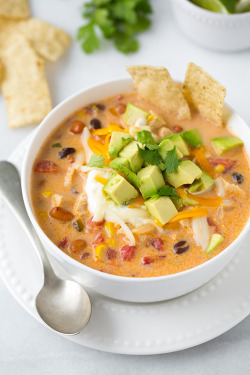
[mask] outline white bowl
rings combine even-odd
[[[172,6],[176,20],[183,32],[194,41],[200,45],[212,49],[222,51],[235,51],[250,48],[250,12],[235,14],[222,14],[206,10],[194,4],[187,0],[172,0]]]
[[[238,251],[241,243],[250,226],[250,220],[237,239],[226,249],[221,253],[212,259],[201,265],[186,271],[172,275],[148,278],[134,278],[117,276],[104,273],[90,268],[78,262],[67,255],[56,246],[52,242],[41,229],[35,218],[33,208],[31,202],[30,183],[33,163],[38,151],[43,143],[53,130],[59,124],[72,113],[81,107],[93,102],[99,101],[109,96],[129,91],[131,91],[132,85],[132,81],[128,79],[124,79],[103,84],[83,90],[67,99],[52,110],[36,130],[26,153],[22,173],[22,189],[25,205],[29,216],[33,225],[45,248],[53,258],[72,278],[76,280],[84,286],[91,288],[95,291],[112,298],[134,302],[154,302],[174,298],[189,292],[199,287],[217,275],[228,263]],[[240,138],[244,139],[247,152],[250,154],[250,131],[245,122],[227,106],[225,113],[228,125]]]

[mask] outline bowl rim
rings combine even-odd
[[[32,205],[30,204],[27,191],[30,189],[30,177],[26,186],[27,165],[29,161],[32,145],[42,131],[48,120],[66,104],[71,101],[73,101],[78,97],[90,90],[104,87],[115,83],[128,84],[133,82],[130,78],[120,78],[112,80],[104,81],[98,84],[88,86],[69,96],[52,109],[35,130],[27,148],[25,154],[21,174],[21,182],[23,199],[29,217],[40,239],[41,239],[45,242],[49,241],[49,250],[45,249],[57,259],[61,259],[75,267],[94,276],[108,280],[117,282],[136,283],[161,282],[167,280],[172,280],[187,276],[192,273],[202,270],[209,267],[212,267],[214,263],[226,256],[228,252],[232,252],[234,249],[245,236],[250,228],[250,216],[239,236],[227,247],[216,256],[197,266],[174,274],[150,277],[134,277],[122,276],[105,273],[82,264],[65,253],[54,244],[41,228],[37,221],[32,209]],[[241,121],[245,129],[250,135],[250,130],[246,123],[230,106],[225,103],[225,104]],[[58,123],[51,130],[51,132],[60,124]],[[33,163],[37,154],[37,152],[32,159]],[[250,159],[250,154],[247,153]]]
[[[178,0],[178,1],[186,4],[186,6],[195,11],[198,12],[200,11],[204,16],[206,15],[211,17],[212,18],[216,19],[221,18],[227,19],[227,18],[232,20],[232,18],[238,18],[244,20],[250,18],[250,11],[246,12],[238,13],[220,13],[211,11],[203,8],[199,6],[188,0]],[[177,0],[172,0],[172,2],[175,2]]]

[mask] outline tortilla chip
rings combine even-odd
[[[5,67],[5,75],[2,84],[2,92],[5,97],[7,105],[8,118],[10,127],[15,128],[30,124],[39,123],[48,113],[51,109],[51,102],[49,90],[44,71],[44,61],[38,57],[29,43],[23,35],[19,34],[10,34],[2,45],[0,52],[0,56]]]
[[[19,30],[23,33],[40,56],[50,61],[54,61],[58,60],[63,53],[68,47],[72,40],[70,36],[66,32],[43,21],[31,17],[28,21],[22,22],[17,26]]]
[[[194,64],[195,63],[190,63],[187,70],[185,80],[183,87],[183,93],[190,106],[197,110],[206,118],[215,123],[219,126],[222,126],[222,122],[223,106],[224,100],[226,93],[226,89],[217,81],[213,78],[200,67]]]
[[[4,75],[4,66],[2,62],[1,61],[0,59],[0,85],[1,85]]]
[[[172,79],[169,73],[166,69],[162,67],[142,66],[128,66],[127,70],[130,74],[137,88],[137,91],[140,97],[150,103],[155,105],[161,109],[166,110],[170,113],[174,114],[183,120],[190,119],[191,116],[189,107],[184,97],[181,89]]]
[[[30,12],[28,2],[27,0],[0,0],[0,17],[2,17],[10,19],[25,19],[29,17],[30,16]]]

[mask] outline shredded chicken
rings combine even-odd
[[[78,198],[75,204],[74,209],[74,215],[79,216],[81,216],[85,214],[87,210],[87,197],[85,192],[83,192]]]
[[[154,225],[150,223],[146,223],[148,224],[144,224],[139,226],[132,229],[133,234],[141,235],[150,233],[154,231],[156,229]]]

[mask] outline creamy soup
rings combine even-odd
[[[140,99],[135,93],[118,95],[79,109],[56,128],[43,144],[34,163],[31,184],[31,191],[34,211],[40,227],[56,246],[69,256],[87,266],[106,273],[130,277],[148,277],[168,275],[190,269],[207,261],[228,247],[238,236],[249,218],[250,178],[248,157],[239,140],[228,145],[224,137],[234,137],[226,127],[219,127],[193,111],[191,120],[181,120]],[[211,140],[215,138],[224,139],[224,143]],[[137,109],[145,111],[138,117]],[[117,167],[111,163],[118,158]],[[145,145],[141,142],[146,136]]]

